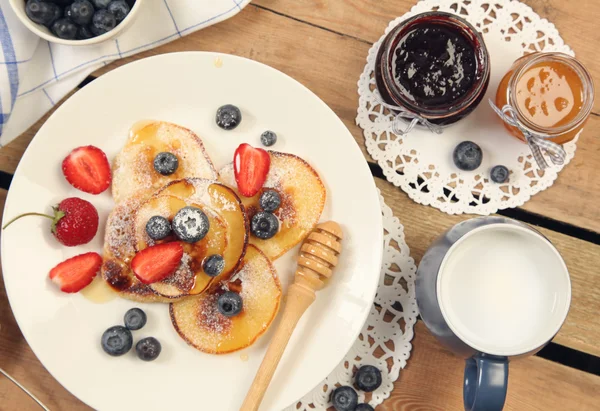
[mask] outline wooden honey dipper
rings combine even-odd
[[[287,302],[278,327],[252,384],[241,407],[240,411],[256,411],[260,405],[290,338],[298,322],[308,307],[312,304],[316,297],[315,291],[322,289],[325,284],[323,280],[331,277],[333,268],[337,265],[341,247],[342,232],[339,224],[333,221],[329,221],[320,224],[312,231],[302,245],[298,259],[298,265],[295,275],[295,282],[288,287]]]

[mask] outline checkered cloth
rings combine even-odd
[[[8,0],[0,0],[0,39],[2,50],[0,57],[0,148],[22,133],[92,72],[114,60],[156,47],[233,16],[248,4],[251,0],[144,0],[136,19],[128,29],[115,40],[110,40],[98,45],[82,47],[71,47],[46,42],[32,33],[22,24],[13,11]]]

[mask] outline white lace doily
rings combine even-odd
[[[374,407],[380,404],[389,397],[394,387],[393,383],[397,380],[401,369],[405,367],[412,347],[410,342],[413,337],[413,328],[418,316],[414,286],[416,267],[405,241],[403,227],[398,218],[393,216],[392,211],[380,194],[384,232],[384,252],[379,285],[373,307],[360,335],[353,347],[346,357],[326,379],[297,403],[287,408],[286,411],[305,411],[326,410],[330,405],[329,399],[332,390],[341,385],[353,385],[353,374],[360,366],[370,364],[382,370],[383,384],[366,399],[364,393],[359,392],[359,403],[367,402]]]
[[[544,171],[540,170],[532,157],[528,146],[510,135],[487,103],[488,97],[494,100],[498,84],[513,62],[521,55],[535,51],[557,51],[573,55],[573,51],[564,43],[553,23],[541,18],[528,6],[517,1],[499,0],[492,1],[476,0],[422,0],[407,13],[391,22],[382,37],[369,51],[367,63],[358,83],[359,104],[356,122],[363,129],[368,152],[380,165],[386,178],[395,185],[401,187],[415,202],[432,206],[450,214],[471,213],[487,215],[502,209],[523,205],[533,195],[551,186],[563,166],[552,166]],[[413,15],[432,10],[437,10],[457,14],[469,21],[482,33],[490,55],[491,65],[491,77],[486,97],[471,115],[449,127],[440,136],[419,127],[403,137],[390,132],[392,115],[377,102],[375,81],[373,73],[377,51],[385,35],[400,22]],[[475,172],[464,172],[455,167],[452,161],[453,148],[460,142],[467,140],[474,141],[482,147],[484,154],[483,163]],[[505,165],[512,172],[507,184],[496,184],[489,180],[489,170],[496,165]],[[563,146],[567,153],[565,165],[574,157],[578,135],[575,140]]]

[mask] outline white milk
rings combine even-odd
[[[555,248],[542,237],[525,228],[504,224],[496,224],[482,227],[469,233],[452,246],[442,263],[437,285],[437,295],[444,317],[455,334],[469,345],[483,352],[499,355],[513,355],[525,353],[543,344],[557,332],[565,319],[570,301],[570,282],[566,266]]]

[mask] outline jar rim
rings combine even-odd
[[[431,11],[418,14],[400,23],[388,33],[381,46],[383,48],[381,56],[381,74],[385,79],[386,87],[392,88],[390,95],[398,105],[429,119],[439,119],[453,116],[475,102],[485,92],[490,76],[490,63],[489,54],[481,33],[466,20],[455,14],[437,11]],[[477,76],[471,88],[460,98],[446,105],[434,107],[424,107],[408,99],[397,84],[392,72],[392,59],[397,45],[395,40],[413,27],[426,22],[451,26],[459,30],[473,46],[475,54]]]
[[[532,57],[520,66],[511,76],[508,87],[509,91],[509,98],[508,102],[514,109],[518,119],[525,128],[534,133],[549,135],[559,135],[570,131],[580,126],[589,116],[593,108],[594,98],[594,85],[592,77],[586,68],[574,57],[561,52],[537,52],[522,56],[522,58]],[[519,79],[534,65],[543,61],[558,61],[565,64],[578,75],[582,83],[584,98],[584,104],[577,116],[568,123],[559,127],[545,127],[537,125],[525,117],[519,107],[515,100],[517,84]]]

